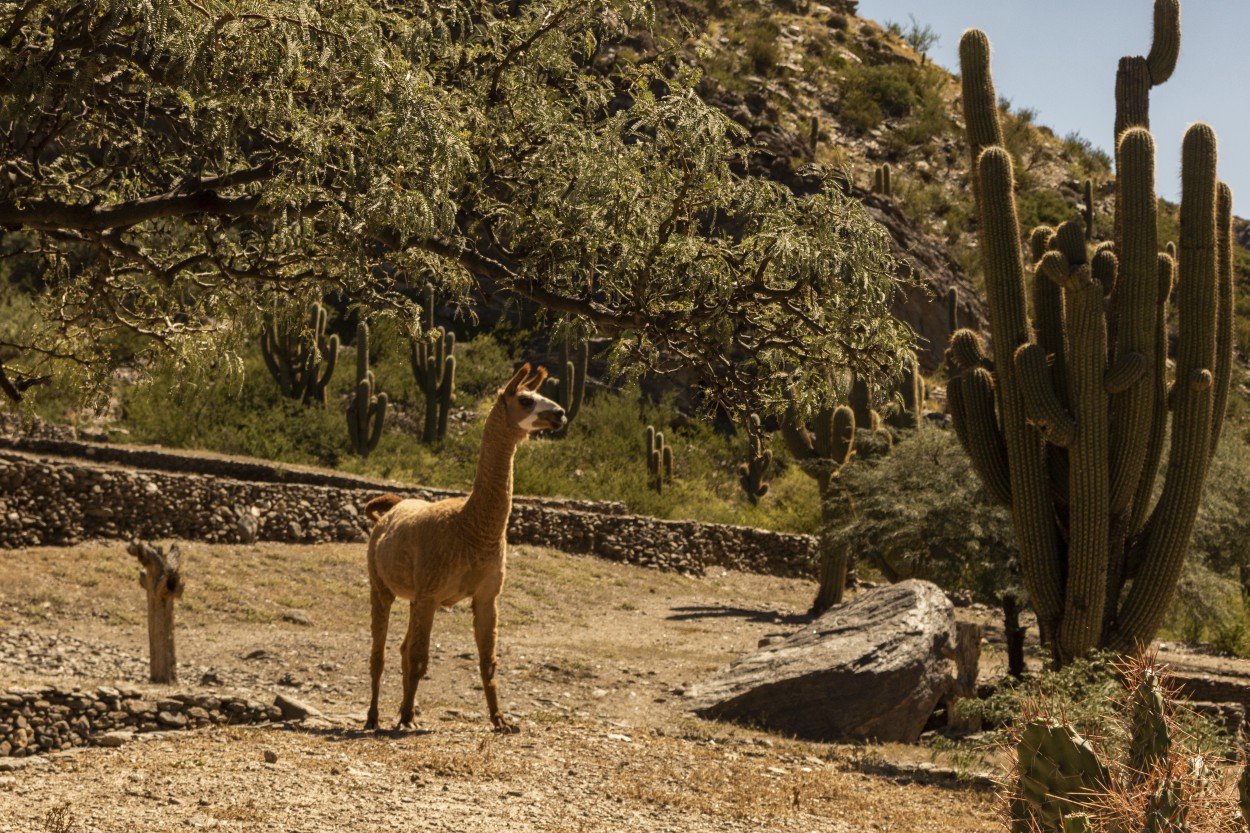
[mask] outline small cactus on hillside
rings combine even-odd
[[[357,366],[355,393],[350,403],[346,415],[350,443],[354,452],[363,458],[375,449],[380,438],[388,404],[388,395],[383,392],[377,392],[374,374],[369,368],[369,332],[367,324],[362,322],[358,325],[356,342]]]
[[[434,287],[427,287],[424,309],[424,320],[421,335],[410,335],[410,362],[417,385],[425,399],[425,416],[421,441],[429,446],[446,438],[450,408],[455,399],[454,393],[456,360],[453,354],[456,339],[454,334],[434,325]]]
[[[769,484],[765,479],[771,467],[773,458],[772,451],[763,446],[761,423],[758,414],[752,413],[748,419],[747,435],[748,449],[748,461],[738,466],[739,481],[751,503],[756,504],[769,491]]]
[[[326,403],[326,389],[336,367],[340,343],[337,335],[325,337],[328,315],[322,303],[313,303],[306,328],[285,326],[279,322],[276,310],[271,313],[262,331],[260,344],[266,365],[278,384],[282,395],[304,403],[317,402],[324,407]]]
[[[662,495],[664,484],[672,482],[674,470],[674,460],[672,447],[666,443],[663,433],[658,431],[652,426],[648,425],[645,432],[646,440],[646,458],[652,487]]]
[[[896,389],[902,400],[901,407],[895,408],[889,415],[886,421],[891,427],[906,430],[918,429],[921,425],[923,406],[925,398],[925,381],[916,357],[913,353],[907,361],[901,378]]]
[[[579,412],[584,398],[589,364],[589,341],[585,339],[579,340],[571,350],[569,340],[566,336],[562,341],[557,366],[561,372],[558,377],[548,377],[548,396],[564,409],[567,420],[563,428],[550,432],[553,437],[564,437],[567,433],[568,427]]]
[[[874,170],[872,191],[887,197],[892,197],[892,174],[890,164],[884,163]]]

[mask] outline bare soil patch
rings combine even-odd
[[[958,784],[930,785],[870,773],[883,758],[929,758],[928,750],[806,743],[694,719],[683,710],[680,688],[756,646],[760,639],[799,627],[811,590],[809,583],[726,571],[697,579],[522,546],[511,551],[509,584],[501,599],[501,697],[523,733],[504,737],[491,733],[479,685],[468,606],[441,611],[436,619],[431,676],[420,684],[420,731],[402,734],[361,731],[368,694],[368,591],[361,546],[215,546],[183,543],[187,591],[178,608],[179,685],[170,690],[143,685],[146,644],[143,594],[135,579],[137,564],[120,543],[4,552],[0,557],[0,688],[51,682],[87,686],[119,682],[159,693],[206,689],[270,700],[279,692],[298,697],[325,714],[306,723],[208,729],[164,734],[115,749],[90,748],[0,776],[0,831],[258,830],[651,831],[833,831],[870,830],[969,831],[1001,829],[996,796]],[[400,694],[398,652],[408,612],[396,605],[383,690],[383,715],[392,726]]]

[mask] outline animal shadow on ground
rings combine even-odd
[[[675,607],[666,618],[671,621],[686,621],[700,619],[723,618],[740,618],[752,623],[767,624],[800,625],[812,620],[805,614],[784,614],[775,610],[760,610],[722,605],[709,605],[707,606],[693,606]]]
[[[367,729],[351,726],[323,725],[310,725],[299,722],[284,725],[285,730],[326,738],[331,741],[348,741],[368,738],[397,739],[409,737],[419,737],[436,734],[436,730],[423,728],[411,729]]]

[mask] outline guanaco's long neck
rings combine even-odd
[[[526,436],[525,432],[508,424],[503,403],[501,399],[493,407],[486,421],[473,488],[461,512],[464,532],[475,539],[484,542],[503,539],[510,513],[513,487],[513,461],[516,447]]]

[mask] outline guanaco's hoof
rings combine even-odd
[[[407,721],[401,721],[397,724],[396,729],[397,731],[408,732],[414,732],[418,729],[415,720],[409,720]]]
[[[492,719],[495,732],[501,734],[517,734],[521,731],[518,725],[509,721],[500,715]]]

